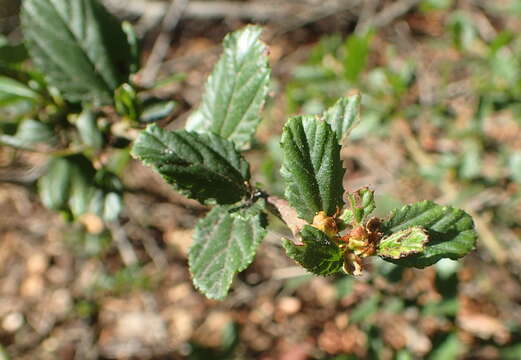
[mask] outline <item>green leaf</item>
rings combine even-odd
[[[0,35],[0,64],[16,64],[20,63],[24,61],[28,58],[28,53],[23,44],[10,44],[4,36]]]
[[[114,101],[116,110],[120,116],[124,116],[133,121],[137,121],[141,112],[141,102],[135,89],[128,83],[124,83],[119,87],[116,90],[114,94]]]
[[[151,123],[159,120],[167,116],[171,115],[176,107],[176,101],[156,101],[150,104],[146,104],[143,106],[143,110],[138,121],[146,123]]]
[[[245,269],[253,260],[256,250],[266,233],[266,221],[261,204],[257,203],[251,207],[232,212],[230,206],[218,206],[213,208],[206,217],[198,222],[193,237],[194,241],[189,253],[189,265],[193,280],[195,286],[208,297],[214,299],[224,299],[232,283],[235,274]]]
[[[372,36],[372,32],[368,32],[367,34],[362,36],[358,35],[352,35],[348,37],[345,43],[345,47],[344,70],[346,79],[351,82],[357,81],[360,74],[364,69],[366,65],[369,52],[370,43]]]
[[[53,210],[59,210],[70,211],[75,218],[87,213],[93,213],[108,221],[115,220],[122,209],[122,184],[116,176],[104,170],[96,171],[88,159],[82,155],[74,155],[66,157],[55,158],[50,161],[48,172],[39,179],[38,186],[41,200],[44,205]]]
[[[21,17],[27,48],[35,64],[46,77],[49,83],[60,90],[66,99],[75,102],[111,103],[113,90],[128,79],[132,57],[127,39],[117,19],[110,14],[97,0],[25,0],[23,4]]]
[[[53,133],[53,129],[48,125],[36,120],[30,119],[26,119],[21,122],[17,130],[16,137],[18,139],[25,145],[31,145],[41,143],[54,144],[56,140],[55,134]]]
[[[344,138],[348,136],[350,132],[360,121],[360,111],[361,95],[357,93],[347,97],[341,98],[331,107],[324,113],[324,119],[331,127],[336,134],[339,142],[341,143]]]
[[[292,117],[285,125],[282,136],[281,144],[284,155],[284,160],[281,172],[286,184],[285,194],[291,206],[296,209],[299,217],[311,223],[315,215],[320,211],[325,211],[328,216],[332,216],[343,204],[342,196],[344,191],[342,184],[344,172],[340,158],[340,147],[335,134],[326,122],[312,116]]]
[[[457,259],[465,255],[474,249],[477,237],[472,218],[462,210],[447,206],[442,206],[430,201],[422,201],[392,211],[389,219],[382,224],[382,230],[385,235],[389,235],[404,230],[411,227],[420,226],[424,228],[428,234],[429,238],[429,242],[422,253],[409,256],[396,260],[388,260],[402,266],[415,267],[422,268],[433,264],[443,258]]]
[[[302,241],[304,245],[296,245],[290,240],[284,238],[282,244],[288,256],[297,262],[310,272],[317,275],[332,275],[342,272],[344,260],[342,253],[338,246],[328,238],[326,234],[319,230],[306,224],[301,232]]]
[[[83,143],[95,149],[100,149],[103,145],[103,135],[97,125],[97,119],[95,113],[86,107],[78,117],[76,122],[76,126],[78,130],[81,139]]]
[[[191,131],[204,132],[212,132],[232,141],[241,149],[247,148],[255,132],[260,119],[259,113],[265,101],[268,91],[270,72],[267,55],[267,48],[259,39],[261,32],[261,28],[257,26],[250,26],[227,35],[223,42],[224,52],[207,81],[200,108],[190,117],[186,128]]]
[[[508,160],[508,168],[511,176],[513,180],[519,184],[521,184],[521,151],[517,151],[513,152],[510,156]]]
[[[52,145],[56,142],[56,138],[51,127],[48,125],[32,119],[26,119],[21,122],[18,127],[16,133],[12,136],[10,135],[0,134],[0,143],[9,146],[22,149],[31,149],[31,145],[42,143]]]
[[[69,194],[72,167],[70,165],[69,161],[65,158],[53,158],[49,163],[48,171],[45,175],[41,177],[38,183],[40,198],[43,204],[48,208],[54,210],[63,210],[66,206]]]
[[[126,35],[130,50],[131,57],[130,58],[130,72],[133,74],[139,71],[140,56],[139,41],[138,37],[134,30],[134,28],[130,22],[124,21],[122,24],[122,29]]]
[[[347,193],[347,197],[349,202],[350,208],[346,209],[340,217],[340,218],[345,224],[349,224],[358,225],[363,223],[367,218],[376,208],[374,196],[374,191],[368,188],[363,188],[351,193]]]
[[[399,259],[414,254],[419,254],[423,251],[429,239],[428,235],[424,229],[418,225],[395,233],[380,240],[377,250],[378,255],[386,258]]]
[[[247,182],[250,178],[249,165],[235,149],[232,143],[214,134],[201,134],[185,131],[166,131],[153,124],[148,126],[140,135],[133,146],[132,155],[142,161],[147,165],[152,166],[162,175],[164,179],[185,195],[203,202],[208,200],[215,201],[220,204],[227,204],[239,201],[249,192]]]
[[[14,79],[4,76],[0,76],[0,104],[9,99],[21,99],[30,100],[36,102],[40,100],[40,95],[28,87],[24,84]]]

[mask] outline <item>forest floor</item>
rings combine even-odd
[[[383,209],[425,199],[461,207],[474,216],[480,238],[477,250],[458,262],[445,261],[426,269],[400,269],[375,260],[361,277],[311,277],[286,256],[279,242],[285,231],[275,218],[252,266],[238,276],[228,297],[222,302],[208,300],[192,286],[186,257],[195,223],[209,209],[174,192],[156,173],[134,161],[123,176],[126,207],[119,222],[110,225],[113,241],[90,243],[80,231],[40,204],[34,186],[0,182],[0,359],[250,359],[275,360],[338,359],[521,359],[521,124],[519,114],[521,79],[521,6],[518,1],[372,1],[250,1],[238,2],[189,2],[176,25],[167,31],[168,51],[146,67],[156,67],[159,79],[176,73],[176,80],[158,89],[157,95],[177,100],[176,114],[161,124],[169,128],[182,127],[190,111],[198,105],[205,79],[218,58],[224,35],[253,21],[264,25],[263,39],[269,46],[273,77],[272,89],[254,149],[246,153],[258,182],[280,194],[278,139],[288,115],[319,110],[354,87],[360,89],[364,98],[361,127],[342,154],[346,171],[345,187],[352,190],[368,185],[375,189]],[[160,33],[158,27],[169,4],[111,0],[106,3],[121,17],[131,19],[144,37],[142,58],[145,65]],[[0,148],[0,167],[14,174],[44,160],[37,155]],[[357,79],[339,79],[335,69],[350,66],[354,57],[365,59]],[[369,28],[373,29],[366,52],[344,40],[354,32],[362,42]],[[101,226],[99,219],[86,217],[82,222],[86,228]],[[496,45],[501,34],[509,34],[506,45]],[[480,112],[489,98],[494,98],[487,113]],[[499,61],[492,52],[502,52]]]

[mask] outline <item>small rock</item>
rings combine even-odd
[[[298,298],[286,296],[281,298],[280,298],[278,302],[278,309],[284,313],[288,315],[292,315],[298,312],[301,308],[301,302]]]
[[[24,319],[22,314],[18,312],[12,312],[14,313],[10,313],[5,316],[2,322],[2,328],[6,331],[12,333],[16,332],[23,325]]]

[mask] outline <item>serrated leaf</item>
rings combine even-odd
[[[398,259],[414,254],[419,254],[423,251],[429,239],[428,235],[422,227],[418,226],[414,226],[404,230],[402,230],[381,239],[377,249],[377,255],[387,258]]]
[[[259,39],[261,32],[261,28],[257,26],[250,26],[227,35],[223,42],[224,52],[207,81],[200,108],[188,119],[187,130],[201,132],[212,132],[232,141],[241,149],[247,148],[255,132],[260,119],[259,113],[265,101],[267,95],[270,75],[267,56],[267,48]]]
[[[62,210],[69,211],[76,218],[86,213],[93,213],[108,221],[115,220],[122,209],[122,185],[118,178],[114,175],[102,170],[96,171],[88,159],[81,155],[74,155],[66,157],[55,158],[50,161],[47,173],[39,179],[38,186],[41,200],[44,205],[53,210]]]
[[[232,283],[235,274],[245,269],[253,260],[256,250],[266,233],[265,215],[262,211],[262,205],[258,203],[249,208],[231,212],[231,206],[218,206],[213,208],[206,217],[200,220],[195,228],[194,241],[189,253],[189,266],[195,286],[208,297],[214,299],[224,299]]]
[[[389,235],[406,229],[411,227],[420,226],[425,229],[429,237],[429,241],[422,253],[409,256],[396,260],[389,260],[399,265],[422,268],[433,264],[443,258],[457,259],[465,255],[474,249],[477,237],[472,218],[462,210],[447,206],[442,206],[430,201],[421,201],[423,202],[414,203],[392,211],[389,219],[382,224],[382,230],[385,235]]]
[[[340,147],[335,134],[326,122],[312,116],[292,117],[285,125],[282,136],[281,145],[284,155],[284,159],[281,172],[286,184],[285,194],[291,206],[296,209],[299,217],[311,223],[315,215],[320,211],[325,211],[327,216],[332,216],[343,204],[342,196],[344,191],[342,184],[344,172],[340,158]]]
[[[97,121],[96,114],[91,110],[86,107],[78,117],[76,122],[76,126],[82,142],[87,145],[95,149],[100,149],[103,144],[103,135],[97,125]]]
[[[346,194],[347,196],[350,207],[344,211],[340,218],[345,224],[360,224],[375,210],[376,206],[374,196],[374,191],[368,188],[363,188],[354,192]]]
[[[361,95],[358,93],[339,99],[333,106],[326,110],[323,116],[325,120],[331,127],[336,134],[339,142],[341,143],[345,137],[347,137],[352,129],[357,125],[360,120],[360,111]]]
[[[213,134],[201,134],[185,131],[166,131],[153,124],[148,126],[140,135],[133,146],[132,155],[143,161],[146,165],[153,166],[163,177],[179,191],[187,196],[203,202],[210,200],[222,204],[234,203],[242,199],[249,192],[246,182],[250,179],[249,165],[235,149],[233,143]]]
[[[112,103],[112,92],[122,83],[128,79],[132,57],[127,39],[117,19],[110,14],[97,0],[25,0],[23,4],[21,18],[27,48],[35,64],[46,77],[49,83],[60,90],[65,98],[74,102],[86,101],[97,103]]]
[[[296,245],[290,240],[284,238],[282,244],[288,256],[297,262],[310,272],[317,275],[332,275],[342,272],[343,265],[344,261],[342,252],[336,244],[330,240],[326,234],[312,226],[306,225],[301,232],[302,241],[304,245]]]

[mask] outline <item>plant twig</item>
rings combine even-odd
[[[368,21],[368,23],[363,26],[368,27],[381,28],[389,25],[396,19],[404,15],[408,12],[422,0],[401,0],[394,3],[385,8]]]
[[[116,220],[108,225],[113,237],[115,243],[122,258],[123,262],[127,267],[132,266],[138,263],[138,258],[131,244],[128,239],[125,231],[118,220]]]
[[[140,82],[145,86],[150,85],[153,83],[159,71],[161,64],[166,56],[170,45],[171,35],[178,23],[189,2],[188,0],[172,0],[172,1],[162,21],[160,33],[154,44],[151,53],[141,74]]]

